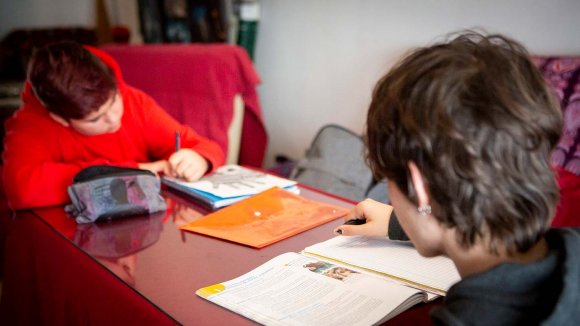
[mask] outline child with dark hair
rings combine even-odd
[[[193,181],[223,164],[225,155],[216,143],[195,133],[191,128],[180,124],[157,105],[154,100],[142,92],[124,83],[119,67],[109,55],[97,49],[70,42],[63,42],[49,45],[36,51],[29,64],[27,81],[22,96],[24,104],[6,124],[5,150],[3,154],[5,190],[10,206],[15,209],[64,204],[68,202],[67,187],[71,184],[73,176],[85,167],[102,164],[139,168],[179,177]],[[176,135],[180,137],[179,142],[182,149],[175,151]]]
[[[525,48],[513,40],[499,35],[484,36],[476,33],[465,33],[445,43],[415,50],[390,71],[376,86],[368,114],[366,133],[367,159],[376,176],[388,179],[389,192],[397,217],[390,216],[390,207],[371,200],[362,201],[345,219],[367,219],[364,225],[342,225],[335,231],[344,235],[391,236],[401,226],[420,254],[429,257],[444,254],[453,260],[462,278],[447,294],[442,306],[433,310],[431,316],[437,324],[478,324],[493,325],[536,324],[571,325],[580,320],[580,260],[576,254],[580,245],[580,229],[548,229],[558,201],[558,188],[550,161],[550,155],[559,139],[563,123],[560,109],[542,76],[531,61]]]

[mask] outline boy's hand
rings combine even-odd
[[[190,181],[195,181],[200,179],[207,171],[209,167],[208,161],[194,150],[183,148],[171,155],[168,161],[171,169],[171,173],[170,175]]]
[[[356,235],[373,236],[387,236],[390,217],[394,207],[381,203],[371,199],[366,199],[357,204],[353,210],[344,217],[344,221],[355,219],[362,219],[367,221],[363,224],[359,225],[339,225],[333,232],[338,235],[340,234],[348,236]]]
[[[171,175],[171,168],[168,161],[166,160],[158,160],[160,161],[142,163],[138,163],[138,168],[141,169],[148,170],[152,172],[157,175],[161,173],[167,175]]]

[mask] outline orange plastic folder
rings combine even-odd
[[[275,187],[258,194],[215,212],[181,227],[181,229],[220,238],[254,247],[261,248],[338,218],[345,215],[348,211],[344,208],[306,199],[283,189]]]

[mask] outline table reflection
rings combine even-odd
[[[171,198],[166,198],[166,202],[170,208],[169,213],[174,224],[178,227],[188,224],[205,216],[208,212],[201,211],[197,208],[189,203],[185,203],[175,200]]]
[[[102,223],[78,224],[76,230],[73,242],[130,285],[135,287],[135,273],[137,261],[137,253],[158,241],[163,228],[163,222],[166,212],[160,212],[152,215],[133,217],[127,217]]]
[[[165,223],[174,224],[170,227],[178,228],[206,215],[208,211],[179,197],[165,194],[165,199],[167,206],[167,210],[149,215],[133,216],[128,216],[104,222],[77,224],[72,241],[79,247],[89,254],[100,263],[132,287],[136,287],[135,277],[139,252],[155,244],[159,239]],[[185,231],[181,231],[182,242],[185,242]]]

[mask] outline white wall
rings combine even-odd
[[[275,153],[283,153],[295,158],[301,157],[319,128],[326,123],[336,123],[362,133],[367,109],[374,84],[400,56],[412,47],[425,45],[451,32],[467,28],[482,27],[491,32],[504,33],[521,41],[531,52],[539,54],[580,54],[578,35],[580,28],[580,0],[490,0],[484,1],[462,0],[260,0],[262,11],[254,63],[261,76],[260,97],[270,138],[266,167],[271,166]]]

